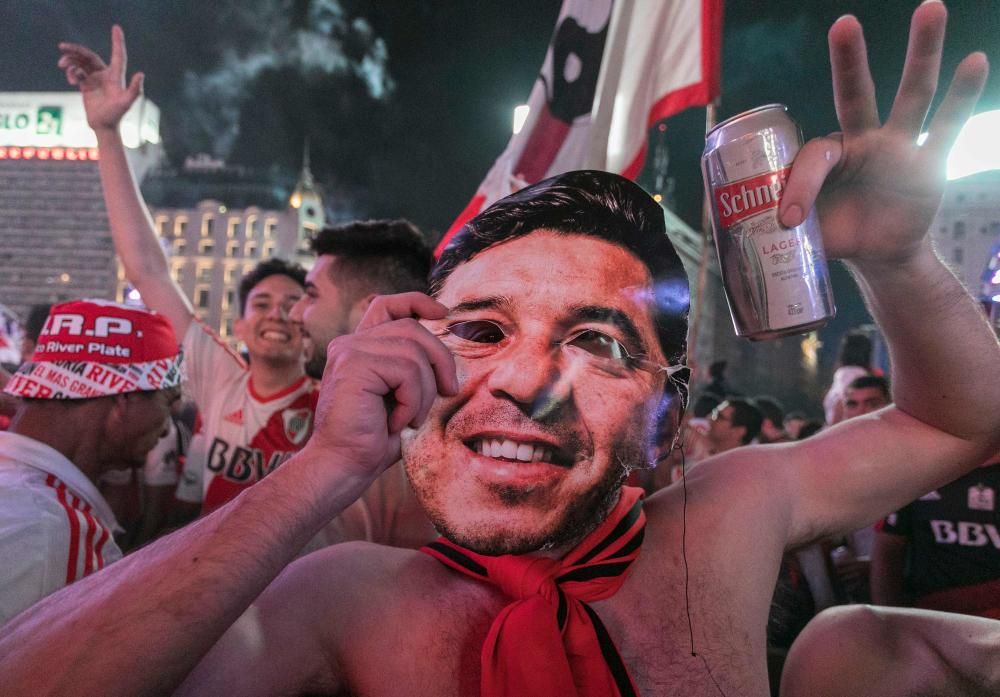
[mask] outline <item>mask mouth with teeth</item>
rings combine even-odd
[[[464,441],[466,447],[482,456],[510,462],[551,464],[564,467],[570,467],[573,460],[558,446],[536,440],[512,438],[500,435],[482,435]]]

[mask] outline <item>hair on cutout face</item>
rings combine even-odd
[[[467,223],[448,244],[430,274],[430,293],[436,296],[454,269],[490,247],[543,229],[559,233],[596,237],[629,250],[648,268],[653,282],[653,321],[663,353],[671,365],[683,363],[686,353],[687,318],[690,301],[687,273],[666,232],[662,209],[647,193],[632,181],[611,173],[596,171],[575,171],[549,178],[498,201]]]

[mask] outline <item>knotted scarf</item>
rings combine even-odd
[[[640,488],[623,487],[619,501],[606,520],[586,537],[562,560],[529,555],[486,556],[471,552],[441,537],[421,550],[463,574],[497,586],[513,600],[495,618],[482,648],[481,697],[631,697],[639,695],[624,663],[599,617],[586,603],[610,597],[621,587],[641,549],[645,523]]]

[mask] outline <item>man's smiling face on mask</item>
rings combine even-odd
[[[656,368],[666,363],[658,342],[649,305],[651,281],[648,269],[629,250],[594,237],[540,231],[495,245],[455,268],[436,297],[452,310],[447,319],[428,324],[455,355],[462,388],[457,396],[439,399],[422,427],[404,438],[404,462],[418,497],[439,529],[459,544],[488,553],[517,553],[569,543],[586,533],[614,502],[627,465],[643,465],[653,429],[653,415],[667,376]]]

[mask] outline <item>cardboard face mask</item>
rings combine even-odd
[[[551,179],[504,199],[474,218],[449,244],[432,274],[432,293],[451,310],[445,319],[426,323],[455,356],[462,388],[457,396],[438,400],[424,426],[404,438],[404,462],[418,496],[437,527],[459,544],[488,553],[520,552],[559,545],[585,534],[603,519],[629,469],[650,464],[650,448],[660,430],[658,421],[672,406],[676,416],[685,394],[683,379],[688,296],[686,274],[665,233],[661,208],[633,182],[603,172],[575,172]]]

